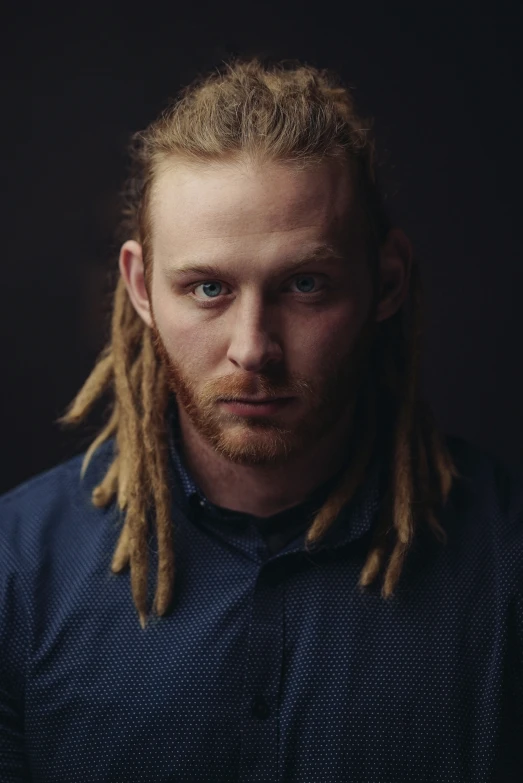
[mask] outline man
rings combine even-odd
[[[235,63],[191,86],[167,112],[134,139],[132,172],[127,191],[110,343],[65,417],[68,423],[83,421],[100,397],[109,400],[107,424],[86,453],[5,495],[0,505],[2,619],[1,626],[0,777],[2,781],[381,781],[523,781],[523,478],[460,438],[441,435],[418,388],[421,306],[419,273],[408,237],[387,220],[376,180],[373,141],[348,92],[330,75],[305,66],[265,66],[255,60]]]

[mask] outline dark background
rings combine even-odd
[[[299,58],[318,66],[336,68],[354,89],[360,111],[373,117],[381,164],[381,174],[393,218],[408,234],[421,261],[427,306],[422,385],[443,429],[466,438],[508,462],[523,463],[522,291],[521,224],[522,141],[521,74],[522,4],[508,1],[479,8],[478,3],[416,3],[280,4],[174,4],[41,6],[39,11],[21,3],[4,13],[1,72],[2,92],[2,307],[1,459],[0,492],[85,448],[96,426],[80,434],[63,433],[54,423],[85,379],[106,337],[104,279],[113,259],[112,234],[117,216],[117,195],[125,170],[124,149],[130,132],[145,126],[181,86],[233,54]]]

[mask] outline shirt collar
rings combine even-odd
[[[311,548],[317,549],[337,547],[361,537],[371,529],[384,494],[384,486],[387,444],[384,435],[384,420],[380,418],[375,448],[363,481],[350,502],[344,506],[322,540]],[[171,468],[182,489],[186,505],[197,502],[202,506],[212,506],[192,477],[183,460],[183,453],[177,403],[172,395],[168,411],[168,434]]]

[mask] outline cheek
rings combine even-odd
[[[211,329],[199,319],[193,317],[189,312],[185,312],[184,307],[177,306],[166,294],[160,294],[155,297],[153,293],[153,310],[156,326],[169,356],[183,367],[190,373],[192,368],[200,368],[212,363],[213,357],[218,351],[218,337],[216,329]]]
[[[358,337],[365,319],[366,309],[356,300],[345,301],[323,313],[317,313],[315,317],[307,320],[299,331],[299,337],[295,343],[299,348],[300,354],[310,361],[314,357],[320,362],[327,362],[337,356],[341,357],[346,355],[350,352]]]
[[[155,322],[165,345],[169,347],[179,341],[183,343],[187,339],[189,331],[189,324],[185,322],[181,308],[177,307],[170,290],[166,287],[159,284],[154,276],[151,294],[151,304]]]

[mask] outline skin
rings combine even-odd
[[[361,212],[348,173],[332,160],[302,170],[280,163],[229,161],[202,165],[170,159],[158,173],[151,201],[151,267],[146,278],[141,244],[133,240],[125,241],[120,254],[120,271],[135,310],[154,333],[157,347],[167,370],[170,387],[177,394],[184,458],[190,472],[209,500],[222,507],[265,517],[296,505],[344,466],[350,453],[354,403],[378,323],[397,313],[407,296],[412,258],[411,244],[401,229],[393,228],[380,248],[378,289],[373,289],[363,238]],[[292,402],[275,414],[258,418],[233,415],[217,400],[221,397],[294,396]],[[288,266],[325,243],[341,257],[322,257],[290,272]],[[183,266],[203,263],[215,266],[215,274],[179,273]]]

